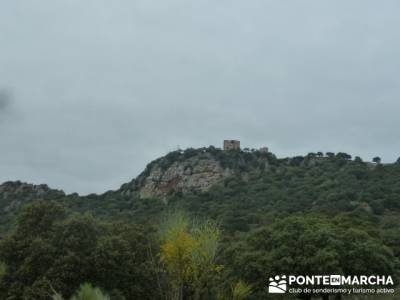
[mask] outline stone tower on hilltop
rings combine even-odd
[[[224,140],[223,145],[223,149],[226,150],[240,150],[240,141],[238,140]]]

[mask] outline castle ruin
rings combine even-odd
[[[226,150],[240,150],[240,141],[238,140],[224,140],[223,145],[223,149]]]

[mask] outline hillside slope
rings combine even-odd
[[[366,163],[342,153],[325,155],[311,153],[307,155],[290,158],[278,159],[271,153],[256,151],[224,151],[212,147],[172,152],[150,163],[141,174],[130,182],[122,185],[120,189],[99,195],[93,194],[87,196],[67,195],[61,191],[51,189],[45,185],[36,186],[17,182],[7,182],[0,186],[0,209],[2,226],[7,226],[23,204],[39,199],[51,199],[63,202],[72,209],[83,212],[88,211],[96,215],[107,218],[129,218],[137,221],[155,218],[163,210],[178,206],[200,215],[210,215],[227,223],[231,230],[235,228],[244,230],[253,224],[257,226],[264,219],[266,214],[284,214],[307,211],[313,211],[334,214],[341,212],[362,212],[378,217],[384,215],[396,214],[400,209],[400,164],[390,164],[386,165]]]
[[[36,185],[25,183],[18,181],[8,181],[0,185],[0,228],[3,227],[8,228],[16,214],[20,210],[22,206],[26,204],[39,199],[48,200],[56,200],[65,197],[65,193],[62,191],[49,188],[46,184]]]

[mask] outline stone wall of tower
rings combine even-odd
[[[236,140],[224,140],[223,147],[224,150],[240,150],[240,141]]]

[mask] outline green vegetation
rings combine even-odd
[[[174,152],[151,163],[136,181],[123,185],[120,190],[83,197],[51,191],[40,197],[20,196],[20,204],[14,208],[17,197],[3,197],[1,203],[9,208],[1,213],[0,224],[4,233],[0,245],[0,299],[14,300],[19,299],[113,299],[218,300],[295,299],[290,296],[276,298],[267,294],[265,290],[269,274],[295,274],[392,275],[397,283],[400,276],[400,163],[386,164],[375,158],[372,164],[344,153],[318,152],[286,159],[278,159],[272,154],[253,150],[243,151],[222,151],[211,147]],[[206,192],[172,193],[165,199],[140,199],[136,187],[156,163],[166,169],[175,162],[182,162],[194,156],[212,156],[233,174]],[[325,299],[340,299],[339,295],[313,295]],[[399,296],[386,295],[367,299],[395,299]],[[310,299],[305,295],[297,295],[302,299]]]
[[[90,216],[68,213],[61,205],[51,202],[38,202],[27,207],[19,217],[17,225],[13,231],[3,239],[0,245],[0,256],[7,266],[7,271],[0,283],[0,299],[49,299],[45,296],[50,294],[50,287],[65,297],[69,299],[83,282],[89,282],[110,292],[110,296],[123,294],[128,299],[154,299],[156,287],[152,285],[153,281],[153,276],[146,253],[151,246],[145,235],[146,231],[133,225],[113,223],[100,223]]]
[[[260,293],[259,298],[263,297],[265,282],[264,274],[281,274],[304,275],[323,274],[372,275],[376,274],[385,275],[396,274],[396,260],[391,249],[383,244],[379,238],[379,234],[370,222],[353,223],[351,219],[340,215],[332,219],[317,215],[299,214],[276,221],[269,226],[261,228],[248,236],[247,241],[230,250],[232,259],[231,264],[246,280],[255,284],[256,290]]]
[[[232,288],[232,300],[242,300],[248,298],[252,293],[252,287],[242,281],[238,281]]]
[[[160,260],[166,272],[168,285],[166,299],[177,300],[186,299],[189,297],[195,300],[200,299],[212,298],[213,290],[212,292],[213,285],[207,281],[211,278],[217,278],[218,272],[222,267],[215,264],[216,255],[221,232],[213,222],[206,222],[199,224],[194,224],[185,216],[180,213],[176,213],[168,216],[166,221],[161,227],[161,243]]]
[[[94,287],[90,284],[87,283],[82,285],[81,286],[74,296],[70,299],[73,300],[110,300],[109,296],[105,295],[99,288]],[[52,300],[64,300],[64,298],[58,293],[56,291],[52,297]]]

